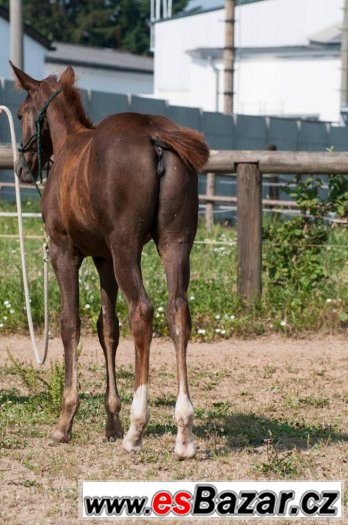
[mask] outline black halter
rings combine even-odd
[[[41,136],[42,126],[46,117],[46,113],[49,105],[56,96],[63,91],[63,88],[60,88],[50,96],[40,111],[38,115],[35,120],[35,132],[26,143],[25,145],[21,142],[18,148],[18,152],[22,155],[23,160],[26,166],[32,177],[37,190],[41,197],[41,192],[36,182],[33,174],[25,159],[24,153],[30,151],[33,143],[36,139],[37,144],[38,166],[38,175],[42,184],[42,138]],[[49,170],[50,160],[49,158],[47,166],[47,177]]]

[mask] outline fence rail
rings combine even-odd
[[[0,169],[9,169],[13,168],[13,155],[12,150],[10,146],[1,146],[0,149]]]
[[[245,163],[257,164],[261,174],[297,174],[301,173],[312,174],[348,174],[348,153],[344,152],[320,152],[294,151],[274,151],[254,150],[250,151],[246,150],[241,151],[235,150],[211,150],[210,154],[210,158],[203,170],[205,172],[236,173],[238,165]],[[12,152],[11,147],[7,146],[0,146],[0,169],[13,169]]]
[[[3,188],[15,188],[15,183],[5,182],[0,181],[0,190]],[[32,185],[34,184],[26,183],[20,183],[20,187],[21,189],[25,189],[32,190],[36,188]],[[38,186],[41,188],[45,187],[39,183]]]
[[[273,199],[262,199],[262,174],[324,174],[343,175],[348,174],[348,154],[339,152],[316,152],[258,151],[238,151],[222,150],[220,151],[211,151],[211,156],[203,171],[207,173],[207,195],[200,195],[200,201],[208,204],[207,208],[212,212],[214,203],[237,203],[237,220],[238,288],[240,295],[249,303],[259,300],[261,294],[262,244],[262,205],[295,207],[295,203],[291,201],[280,201]],[[218,196],[214,195],[214,173],[236,174],[237,184],[237,197]],[[0,147],[0,169],[11,169],[13,165],[11,149],[7,147]]]
[[[237,197],[234,196],[216,195],[214,193],[208,194],[208,191],[206,195],[200,194],[199,197],[199,202],[209,204],[233,204],[237,203]],[[263,206],[275,206],[282,207],[297,208],[297,205],[295,201],[288,200],[272,199],[262,199]],[[21,183],[19,188],[26,190],[31,190],[35,189],[33,184],[27,183]],[[7,182],[0,182],[0,190],[3,188],[14,188],[16,184]],[[44,184],[38,184],[39,188],[44,188]]]
[[[219,172],[236,173],[238,165],[246,163],[251,164],[257,164],[261,174],[336,174],[348,174],[348,153],[344,152],[331,152],[281,151],[249,151],[213,150],[210,154],[210,158],[204,169],[205,172]]]
[[[230,196],[211,195],[205,194],[207,195],[199,195],[199,203],[208,203],[229,204],[233,204],[238,201],[238,197]],[[289,200],[280,200],[270,199],[262,199],[262,204],[265,206],[269,206],[274,207],[272,206],[285,207],[296,208],[298,207],[295,201]]]

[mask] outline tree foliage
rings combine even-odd
[[[81,44],[91,46],[124,49],[134,53],[143,54],[148,54],[150,34],[149,24],[150,12],[150,0],[23,0],[24,10],[24,18],[27,23],[51,40]],[[173,14],[178,13],[187,5],[188,0],[173,0]],[[9,0],[0,0],[0,4],[8,8]]]

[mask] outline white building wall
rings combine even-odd
[[[236,62],[235,95],[236,111],[251,114],[287,114],[319,115],[321,119],[339,120],[340,58],[283,59],[272,56],[267,58],[244,59]],[[197,59],[187,52],[199,48],[224,48],[224,9],[165,21],[155,24],[155,85],[154,96],[167,99],[171,104],[195,106],[212,111],[216,110],[216,75],[211,65],[206,61]],[[236,7],[236,47],[277,47],[307,45],[310,37],[332,25],[340,25],[343,15],[343,0],[266,0]],[[223,72],[219,79],[219,110],[222,111]],[[223,63],[219,60],[214,63],[221,71]]]
[[[25,34],[24,39],[24,67],[26,72],[35,78],[40,79],[44,78],[44,60],[46,48]],[[7,21],[0,17],[0,77],[10,80],[12,79],[11,69],[8,62],[10,57],[9,44],[10,39],[9,30],[9,24]]]
[[[209,111],[223,111],[222,99],[223,87],[223,66],[221,62],[209,61],[207,66],[207,61],[193,57],[192,60],[190,80],[189,94],[186,105],[190,105],[189,101],[195,100],[195,105]],[[183,100],[181,96],[181,101]]]
[[[201,47],[222,47],[224,40],[224,25],[223,10],[218,10],[198,15],[175,19],[161,22],[155,25],[155,52],[154,57],[155,79],[155,96],[166,96],[166,93],[175,91],[182,92],[183,100],[190,91],[192,70],[191,69],[191,58],[185,51]],[[180,96],[178,92],[179,100]]]
[[[237,23],[236,28],[236,44],[243,47],[299,45],[308,43],[308,37],[332,25],[340,23],[343,19],[343,10],[344,0],[264,0],[262,1],[243,5],[236,8]]]
[[[149,94],[153,94],[153,75],[137,73],[97,69],[86,67],[74,66],[77,79],[77,85],[81,88],[111,93]],[[64,70],[66,66],[58,64],[45,63],[45,76],[52,74],[60,75]]]
[[[246,60],[238,64],[236,75],[236,89],[235,104],[237,113],[252,114],[284,115],[288,116],[311,115],[319,116],[323,120],[338,120],[340,105],[340,63],[339,59],[288,60],[284,59],[273,60],[268,58],[261,60]]]

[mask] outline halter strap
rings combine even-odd
[[[32,177],[37,190],[40,196],[42,196],[37,184],[34,176],[24,157],[24,153],[30,150],[32,143],[36,140],[37,144],[38,166],[38,173],[41,184],[42,182],[42,136],[41,138],[42,125],[46,117],[47,110],[50,104],[55,97],[63,91],[63,88],[60,88],[49,97],[39,112],[35,120],[35,132],[28,140],[25,145],[21,142],[18,148],[18,152],[22,155],[24,162]],[[48,164],[47,176],[48,176],[49,166],[49,161]]]

